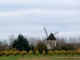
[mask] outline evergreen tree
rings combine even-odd
[[[18,38],[13,41],[13,43],[12,47],[17,49],[21,51],[24,50],[29,51],[30,49],[29,43],[27,39],[28,38],[23,37],[23,35],[19,34]]]

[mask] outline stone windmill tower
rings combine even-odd
[[[47,36],[47,37],[46,41],[47,39],[47,45],[46,43],[47,49],[53,49],[56,45],[56,39],[54,35],[58,33],[59,32],[53,33],[55,34],[51,33],[50,33],[49,37],[47,33],[45,26],[44,28],[45,32]]]

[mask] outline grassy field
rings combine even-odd
[[[51,55],[51,56],[47,54],[48,55],[43,56],[45,55],[39,54],[38,56],[34,55],[36,54],[30,55],[27,54],[23,56],[19,55],[18,55],[14,57],[13,55],[7,56],[3,55],[5,56],[0,56],[0,60],[80,60],[80,55],[73,55],[75,56],[68,54],[67,56],[65,55],[59,55],[61,56],[57,55]]]

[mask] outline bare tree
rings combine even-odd
[[[13,48],[12,47],[13,42],[15,39],[14,35],[10,35],[9,38],[9,48]]]
[[[29,37],[28,36],[29,44],[30,45],[35,46],[40,39],[39,38]]]

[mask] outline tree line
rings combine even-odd
[[[44,49],[46,52],[48,51],[46,45],[45,46],[46,42],[47,41],[43,42],[44,39],[45,41],[45,38],[44,38],[41,40],[40,38],[26,37],[25,37],[21,34],[20,33],[16,39],[14,36],[10,36],[8,44],[6,40],[0,41],[0,51],[11,50],[15,50],[16,49],[20,51],[23,51],[24,50],[28,52],[28,51],[32,50],[34,52],[38,50],[41,54]],[[80,48],[80,37],[76,38],[77,37],[71,37],[67,39],[63,37],[61,38],[57,37],[56,40],[57,38],[57,43],[56,47],[55,47],[51,50],[75,50]]]

